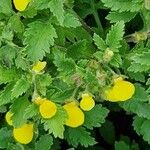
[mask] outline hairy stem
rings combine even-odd
[[[99,17],[97,10],[95,7],[95,4],[94,0],[91,0],[91,8],[93,9],[93,13],[97,26],[101,37],[104,37],[104,31],[100,20]]]

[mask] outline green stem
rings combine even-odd
[[[150,18],[149,20],[150,13],[144,6],[140,13],[141,17],[143,20],[144,25],[143,30],[146,31],[144,30],[149,30],[150,29],[149,25],[150,27]]]
[[[103,36],[104,38],[104,31],[100,20],[99,17],[97,10],[95,7],[95,3],[94,0],[91,0],[91,8],[93,9],[93,13],[97,26],[99,30],[99,32],[102,38]]]
[[[34,91],[32,97],[32,101],[34,101],[37,96],[37,89],[36,82],[35,77],[36,79],[36,74],[33,73],[32,76],[32,82],[34,87]]]

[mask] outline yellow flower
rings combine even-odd
[[[40,97],[37,97],[33,102],[38,105],[44,104],[42,103],[46,100]]]
[[[41,72],[45,67],[47,63],[44,61],[43,62],[39,61],[33,66],[32,70],[37,73]]]
[[[17,10],[20,11],[24,11],[28,5],[30,1],[31,0],[13,0],[14,5]]]
[[[56,113],[57,112],[57,108],[55,103],[51,101],[47,100],[43,100],[45,101],[41,104],[39,110],[40,108],[40,113],[43,118],[48,119],[52,118]]]
[[[9,111],[8,111],[5,116],[6,121],[11,127],[13,125],[11,117],[14,115]]]
[[[86,93],[84,94],[82,94],[82,98],[80,102],[80,106],[82,110],[86,111],[90,111],[95,105],[95,102],[93,98],[91,98],[93,97]]]
[[[33,124],[24,124],[24,125],[18,128],[14,128],[13,131],[13,135],[16,140],[20,143],[23,144],[27,144],[31,142],[33,138]]]
[[[64,105],[63,107],[66,111],[68,115],[68,117],[65,124],[70,127],[74,127],[73,128],[80,126],[84,123],[84,114],[80,108],[79,108],[75,102],[71,102],[69,103]]]
[[[134,96],[135,90],[135,86],[131,83],[127,81],[122,80],[118,79],[120,80],[116,80],[113,87],[105,91],[105,96],[107,100],[114,102],[121,101],[125,101],[131,98],[132,98],[133,94]]]

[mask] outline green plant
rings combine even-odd
[[[130,150],[138,149],[144,145],[145,149],[149,147],[144,141],[150,143],[149,124],[150,126],[150,80],[149,76],[150,68],[150,42],[149,38],[150,34],[150,2],[147,0],[52,0],[24,0],[20,1],[14,0],[1,0],[0,3],[0,114],[1,118],[0,129],[0,149],[17,150],[23,149],[28,150],[32,149],[39,150],[62,149],[62,143],[67,141],[67,149],[70,146],[77,149],[97,149],[101,149],[102,145],[97,143],[97,136],[96,129],[104,140],[117,150],[121,149]],[[119,114],[124,110],[128,116],[133,116],[133,122],[132,126],[138,135],[142,136],[141,143],[136,143],[133,138],[120,136],[115,139],[115,128],[112,122],[107,117],[109,113],[115,112]],[[29,123],[33,123],[33,134],[30,129],[30,140],[26,141],[22,144],[13,137],[13,130],[22,128]],[[73,115],[76,116],[75,123],[69,120]],[[121,98],[117,92],[123,93]],[[5,121],[5,116],[7,112],[11,113],[6,117]],[[107,130],[111,136],[106,136]],[[100,14],[106,14],[106,17]],[[109,101],[117,102],[115,104]]]

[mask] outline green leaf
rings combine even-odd
[[[130,78],[136,80],[134,81],[139,81],[144,83],[145,82],[145,78],[144,73],[136,72],[138,73],[130,72],[128,70],[128,74]]]
[[[10,17],[9,22],[11,24],[11,28],[17,33],[22,33],[24,30],[24,24],[22,23],[19,15],[14,15]]]
[[[41,10],[49,8],[49,4],[50,0],[35,0],[33,1],[32,2],[32,7],[33,5],[36,9]]]
[[[7,15],[11,15],[12,11],[12,4],[11,6],[12,1],[10,0],[0,0],[0,13],[6,14]]]
[[[27,29],[25,33],[24,34],[25,38],[24,41],[24,45],[26,45],[26,52],[29,58],[33,61],[38,61],[38,60],[43,58],[44,57],[46,52],[49,53],[50,49],[49,48],[54,45],[54,38],[57,38],[57,35],[55,29],[49,22],[45,23],[40,21],[36,21],[29,24]]]
[[[45,96],[47,91],[47,87],[52,83],[52,77],[48,74],[43,74],[38,76],[37,77],[37,88],[40,93],[44,96]]]
[[[51,99],[55,102],[64,103],[65,100],[70,98],[72,95],[74,91],[74,88],[71,88],[64,90],[60,92],[56,92],[51,95],[50,98]],[[51,94],[51,93],[50,92],[50,94]]]
[[[39,140],[35,143],[35,150],[50,150],[53,143],[53,139],[51,135],[45,135],[47,134],[43,135],[42,135]]]
[[[106,116],[107,117],[109,110],[103,107],[101,106],[103,105],[96,105],[93,109],[87,112],[84,112],[85,116],[85,119],[84,126],[89,129],[93,129],[93,127],[100,127],[102,123],[106,122],[105,121]]]
[[[97,49],[105,51],[107,47],[106,43],[105,42],[100,36],[95,33],[94,34],[93,39],[95,43],[95,45],[99,48]]]
[[[118,51],[117,49],[121,47],[120,41],[123,39],[124,31],[124,23],[125,22],[121,21],[119,22],[118,22],[114,25],[111,27],[111,29],[107,35],[106,39],[106,43],[109,47],[110,49],[116,52]]]
[[[6,127],[4,127],[0,129],[0,149],[3,149],[7,148],[8,145],[11,140],[12,132],[11,130]]]
[[[76,65],[73,59],[71,58],[67,58],[65,57],[65,53],[64,53],[57,49],[54,49],[53,53],[54,55],[54,63],[57,67],[57,69],[60,73],[61,72],[66,75],[72,74],[74,73],[76,69]]]
[[[98,78],[97,80],[96,75],[94,71],[93,73],[90,69],[86,71],[86,73],[84,77],[86,82],[90,85],[95,85],[96,86],[97,85],[98,87]]]
[[[15,143],[17,144],[11,143],[9,143],[7,149],[5,150],[22,150],[22,148],[23,148],[21,144]]]
[[[136,99],[136,101],[147,102],[150,100],[150,97],[148,93],[144,87],[143,87],[139,84],[135,84],[135,88],[136,88],[134,96],[133,100],[134,99]]]
[[[12,98],[17,98],[27,91],[29,89],[30,85],[30,84],[26,78],[24,77],[23,77],[17,81],[13,89],[12,90],[12,95],[11,93]]]
[[[11,102],[12,102],[11,96],[13,85],[14,84],[7,84],[7,85],[4,89],[0,94],[0,106],[7,104]]]
[[[8,24],[4,26],[3,29],[1,37],[3,40],[4,41],[12,41],[14,36],[14,34],[10,26],[10,24]]]
[[[16,60],[15,58],[15,63],[17,68],[22,68],[20,69],[25,70],[29,69],[29,63],[27,59],[25,58],[24,57],[22,54],[18,54]]]
[[[65,137],[69,144],[70,144],[74,147],[76,148],[79,144],[82,146],[86,147],[95,145],[96,143],[95,139],[92,137],[91,138],[90,132],[86,131],[87,130],[83,127],[80,127],[76,128],[67,128],[65,131]]]
[[[80,40],[80,41],[84,39],[85,39],[90,43],[94,42],[93,41],[93,39],[90,34],[91,33],[89,33],[81,26],[74,28],[65,28],[64,27],[63,32],[66,38],[70,41],[74,43],[75,42]],[[91,49],[93,50],[95,47],[92,45]]]
[[[54,17],[55,15],[58,21],[59,21],[60,25],[63,25],[64,19],[64,10],[63,6],[64,0],[51,0],[49,3],[49,7],[51,11],[54,15]]]
[[[131,65],[128,69],[128,71],[131,71],[135,73],[141,72],[140,73],[149,71],[150,69],[150,67],[147,65],[142,65],[138,63],[133,62],[132,64],[131,62]]]
[[[150,124],[150,120],[148,120],[137,116],[134,118],[133,125],[134,129],[137,133],[138,135],[142,135],[144,140],[148,142],[150,145],[150,133],[149,128]]]
[[[149,60],[150,56],[150,50],[146,49],[148,48],[143,48],[142,52],[141,53],[137,53],[133,55],[130,59],[131,59],[131,65],[128,69],[128,71],[131,71],[136,73],[137,72],[145,72],[149,70],[150,70],[150,64]]]
[[[110,20],[111,23],[115,23],[119,21],[129,22],[131,20],[135,17],[136,13],[130,12],[120,12],[122,13],[114,12],[115,11],[111,12],[106,16],[106,19]]]
[[[81,40],[77,42],[76,42],[70,46],[68,47],[67,51],[67,55],[75,60],[84,59],[82,58],[87,58],[91,57],[92,53],[91,49],[87,47],[89,47],[88,41],[84,39],[85,40]]]
[[[59,106],[58,104],[57,108],[57,112],[54,117],[50,118],[52,119],[44,120],[43,118],[42,123],[44,123],[44,127],[46,131],[47,129],[50,135],[52,133],[56,139],[58,137],[62,139],[64,136],[64,129],[65,131],[64,127],[65,121],[67,117],[67,115],[65,111],[62,106]]]
[[[20,98],[15,100],[12,106],[11,107],[11,111],[13,114],[12,119],[14,128],[15,127],[19,127],[25,123],[26,123],[27,119],[26,121],[26,118],[24,118],[25,111],[27,107],[28,107],[30,103],[26,97],[22,97]]]
[[[5,84],[15,80],[19,77],[20,73],[19,75],[19,71],[17,72],[18,71],[14,68],[9,69],[11,68],[7,69],[9,68],[4,68],[0,66],[0,84],[6,83]]]
[[[105,7],[109,8],[113,11],[117,11],[122,12],[130,11],[132,12],[139,11],[142,7],[142,2],[141,0],[137,1],[125,0],[118,0],[120,1],[116,0],[102,0],[102,3],[103,1]]]
[[[100,135],[103,137],[106,142],[112,145],[115,141],[116,137],[115,136],[116,132],[115,134],[115,127],[111,121],[107,120],[106,120],[104,124],[99,128]]]
[[[120,104],[125,110],[129,112],[136,113],[138,116],[143,117],[149,119],[150,119],[150,105],[147,103],[145,102],[148,102],[150,98],[148,94],[145,90],[144,88],[140,87],[140,85],[136,85],[135,94],[131,99],[125,102],[120,103]]]
[[[75,28],[81,26],[81,24],[79,20],[74,14],[70,12],[66,12],[65,15],[64,21],[63,25],[68,28],[72,27]]]
[[[110,63],[113,67],[120,68],[118,67],[122,66],[122,59],[120,55],[119,54],[115,54],[112,58],[110,62]]]
[[[134,129],[137,133],[139,136],[141,132],[141,127],[143,123],[145,120],[144,118],[137,116],[134,117],[133,125]]]
[[[115,150],[130,150],[130,146],[126,143],[123,141],[118,141],[120,142],[115,142]]]
[[[31,104],[25,109],[24,116],[23,116],[26,120],[29,119],[30,119],[36,116],[39,112],[39,106],[33,103]]]
[[[6,66],[10,67],[15,63],[13,62],[16,56],[17,51],[18,49],[14,47],[9,45],[4,45],[6,46],[2,46],[0,49],[0,59]]]

